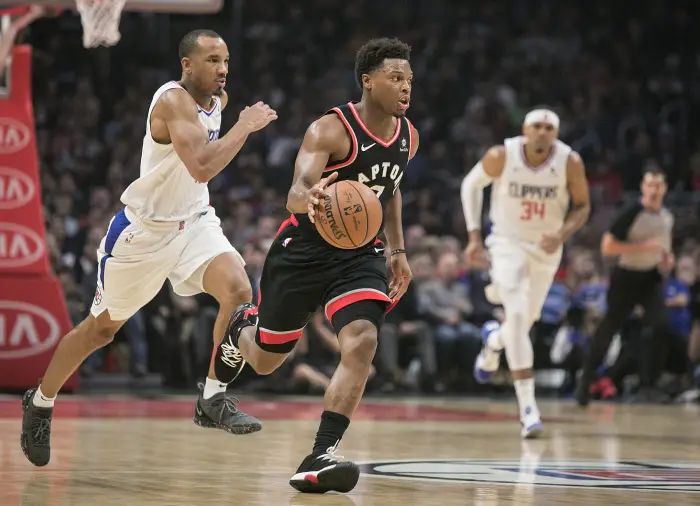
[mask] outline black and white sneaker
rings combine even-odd
[[[24,454],[33,465],[41,467],[47,465],[50,459],[50,445],[51,425],[53,408],[43,408],[34,405],[33,398],[37,389],[36,388],[26,391],[22,399],[22,404],[23,414],[21,436],[21,447]]]
[[[221,362],[233,370],[233,376],[225,375],[233,378],[231,381],[235,380],[241,373],[246,363],[237,345],[239,335],[242,329],[248,326],[258,326],[258,309],[254,304],[246,303],[239,306],[230,318],[224,339],[219,346],[221,353]]]
[[[225,392],[216,394],[209,399],[204,399],[203,395],[204,385],[199,383],[200,394],[195,407],[195,412],[193,420],[196,425],[206,428],[217,428],[238,435],[253,433],[261,430],[262,426],[261,422],[255,418],[237,409],[238,399],[227,396]]]
[[[339,462],[343,457],[336,454],[338,443],[332,447],[328,448],[324,454],[312,454],[306,457],[299,467],[296,474],[290,480],[290,485],[299,491],[305,493],[317,493],[321,494],[330,491],[345,493],[350,492],[356,485],[359,479],[360,473],[359,467],[354,462]]]

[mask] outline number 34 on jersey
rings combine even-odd
[[[557,197],[558,186],[528,185],[513,182],[509,184],[509,195],[520,200],[521,204],[521,209],[520,220],[527,221],[538,219],[543,220],[546,218],[546,205],[547,201],[555,200]]]

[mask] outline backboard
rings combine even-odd
[[[143,11],[173,13],[215,13],[220,11],[223,6],[224,0],[127,0],[125,10],[130,11]],[[20,5],[35,4],[62,7],[75,9],[75,1],[71,0],[28,0],[24,2],[15,0],[0,0],[0,8],[14,7]]]
[[[195,14],[209,14],[216,13],[222,10],[225,0],[126,0],[124,11],[134,11],[164,13]],[[76,10],[76,0],[0,0],[0,39],[4,36],[13,18],[24,14],[27,10],[28,5],[35,4]],[[9,53],[0,55],[0,99],[7,96],[9,79],[12,70],[11,57]],[[84,46],[93,47],[100,44],[88,40],[91,26],[93,34],[97,32],[95,22],[107,19],[105,15],[93,10],[92,22],[88,23],[81,12],[84,30]],[[116,37],[110,42],[101,44],[110,46],[119,38],[118,29],[119,11],[115,11],[115,15],[110,17],[115,21],[112,32]],[[98,2],[112,2],[116,0],[94,0]],[[107,40],[106,36],[100,38]],[[103,24],[101,30],[105,30]]]

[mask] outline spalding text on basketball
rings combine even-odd
[[[346,236],[340,229],[333,215],[332,203],[331,199],[327,198],[324,201],[324,210],[325,216],[329,224],[331,230],[336,240],[340,240],[346,237]]]

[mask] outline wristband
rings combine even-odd
[[[395,249],[391,251],[391,256],[393,256],[399,254],[405,254],[407,253],[405,249]]]

